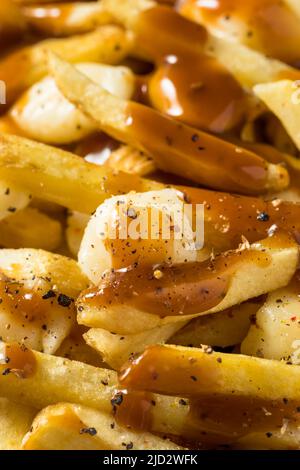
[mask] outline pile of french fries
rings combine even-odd
[[[299,269],[300,217],[300,9],[298,0],[219,0],[216,7],[195,1],[115,0],[84,1],[42,0],[0,0],[0,134],[0,450],[66,450],[300,449],[300,282]],[[172,234],[166,241],[159,230],[155,237],[114,237],[112,229],[119,227],[121,218],[132,223],[142,211],[172,222]],[[175,237],[176,225],[166,209],[171,206],[182,216],[184,204],[202,208],[203,227],[194,230],[194,212],[183,220],[192,236]],[[200,229],[204,243],[195,243]]]

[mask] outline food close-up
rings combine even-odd
[[[0,0],[0,450],[161,450],[172,451],[227,450],[300,450],[300,0]]]

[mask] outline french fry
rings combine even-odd
[[[7,248],[22,248],[24,247],[42,249],[50,251],[53,251],[58,248],[62,241],[62,225],[56,220],[55,220],[33,208],[28,207],[7,218],[4,220],[0,221],[0,246]]]
[[[32,46],[27,46],[9,54],[0,61],[0,79],[6,83],[6,98],[8,104],[12,102],[26,89],[42,78],[47,74],[47,53],[50,51],[58,53],[67,60],[75,63],[82,62],[99,62],[111,64],[117,63],[125,57],[131,48],[132,43],[131,34],[116,26],[104,26],[92,32],[67,38],[45,40]],[[18,73],[14,72],[18,69]]]
[[[144,450],[148,449],[155,450],[182,450],[183,448],[171,442],[170,440],[155,436],[146,432],[141,433],[130,430],[125,426],[121,426],[113,421],[112,417],[100,411],[78,405],[68,404],[59,404],[44,409],[34,420],[32,430],[24,438],[22,445],[22,450],[106,450],[110,449],[115,450]]]
[[[143,152],[139,151],[132,147],[123,144],[120,148],[112,152],[108,159],[106,160],[105,165],[115,169],[129,173],[137,174],[141,176],[146,176],[150,174],[155,171],[156,167],[154,162],[152,158]]]
[[[66,98],[76,105],[96,122],[101,130],[116,138],[145,152],[153,157],[155,163],[160,169],[174,173],[191,180],[217,189],[230,190],[248,194],[267,191],[275,188],[282,189],[288,185],[289,179],[287,171],[281,166],[267,163],[264,159],[249,151],[241,149],[237,150],[236,146],[205,133],[184,125],[179,126],[177,122],[143,105],[117,98],[89,80],[70,64],[51,54],[49,59],[50,69],[59,88]],[[243,174],[243,167],[253,166],[261,176],[257,178]],[[200,147],[193,142],[193,135],[197,135],[201,143]],[[223,154],[222,163],[222,170],[220,165],[219,154]]]
[[[160,184],[142,179],[137,176],[111,170],[107,168],[97,166],[86,162],[81,158],[70,153],[59,149],[34,142],[20,137],[2,134],[0,138],[0,177],[16,183],[21,188],[33,195],[83,213],[92,213],[100,203],[112,194],[117,194],[121,192],[128,192],[132,190],[141,191],[164,187]]]
[[[63,342],[60,347],[56,352],[55,355],[61,357],[67,358],[72,360],[81,362],[97,367],[105,367],[105,366],[99,353],[94,349],[87,344],[83,338],[83,334],[87,332],[87,328],[76,326],[70,334]]]
[[[162,393],[194,397],[213,395],[219,397],[237,396],[272,401],[286,399],[300,403],[300,369],[296,366],[290,366],[280,362],[235,354],[230,354],[207,352],[205,346],[201,349],[175,346],[158,345],[147,348],[143,354],[133,361],[125,365],[119,376],[121,386],[125,387]]]
[[[298,124],[300,117],[300,95],[299,82],[290,80],[281,80],[281,81],[254,86],[254,92],[268,107],[279,119],[296,145],[299,150],[300,148],[300,138]]]
[[[26,23],[24,18],[19,8],[10,0],[2,0],[0,7],[1,28],[0,37],[0,46],[4,42],[8,39],[12,39],[17,37],[26,31]]]
[[[209,315],[205,315],[195,319],[190,322],[176,333],[167,341],[171,344],[186,346],[199,347],[203,344],[213,346],[217,346],[223,348],[240,344],[246,337],[252,321],[255,314],[259,308],[260,304],[249,301],[245,303],[229,309],[227,311]]]
[[[114,369],[117,370],[131,357],[138,353],[142,352],[147,346],[155,344],[165,343],[176,331],[182,327],[184,323],[179,322],[174,324],[169,324],[158,327],[152,330],[133,335],[129,335],[123,336],[109,332],[109,331],[97,328],[93,328],[84,334],[84,338],[88,345],[89,345],[101,354],[104,362]]]
[[[287,425],[283,425],[280,430],[276,429],[269,430],[268,432],[254,432],[247,435],[240,439],[230,447],[233,449],[236,450],[244,450],[248,449],[255,450],[299,450],[300,443],[299,426],[294,426],[287,423]]]
[[[70,333],[75,323],[75,314],[74,301],[80,292],[87,284],[87,280],[80,270],[76,262],[65,257],[40,250],[28,249],[0,249],[0,272],[1,276],[0,285],[1,292],[0,315],[0,336],[5,341],[18,341],[27,346],[53,354],[60,346],[63,341]],[[68,278],[64,275],[68,271]]]
[[[28,407],[11,401],[5,398],[0,398],[0,417],[1,421],[0,434],[0,450],[20,450],[24,436],[30,429],[32,421],[37,412],[34,408]]]
[[[179,11],[187,17],[207,27],[211,33],[235,43],[235,42],[244,44],[253,49],[260,51],[262,54],[282,60],[288,63],[295,63],[299,58],[299,54],[297,43],[299,39],[298,19],[295,13],[299,8],[293,8],[293,0],[284,0],[279,4],[275,4],[275,8],[270,8],[269,4],[260,5],[253,2],[245,7],[243,4],[227,3],[213,5],[213,8],[205,2],[203,4],[193,0],[181,0],[179,7]],[[282,33],[283,28],[287,28],[283,40]],[[229,14],[227,22],[223,20],[226,14]],[[249,34],[249,24],[251,21],[251,29]],[[258,5],[260,9],[256,17]],[[263,16],[264,20],[260,20]]]
[[[266,293],[288,284],[297,269],[298,257],[298,246],[282,233],[272,238],[247,247],[243,247],[235,252],[223,253],[220,257],[200,263],[178,265],[173,268],[159,267],[161,275],[156,278],[151,267],[147,269],[143,267],[124,272],[115,272],[104,277],[99,286],[82,293],[77,300],[78,322],[87,326],[106,329],[122,335],[139,333],[168,323],[186,321],[199,316],[224,310],[252,298]],[[193,289],[187,296],[185,279],[192,279],[191,284],[196,290],[197,294],[193,303]],[[219,287],[214,283],[217,279],[221,281]],[[200,297],[200,290],[208,296]],[[199,275],[200,282],[195,281]],[[180,296],[181,288],[184,294]],[[192,265],[194,270],[190,271]]]
[[[37,2],[37,5],[23,7],[22,12],[28,24],[36,31],[52,36],[65,36],[83,33],[90,31],[104,24],[110,23],[111,17],[105,10],[101,1],[97,2],[89,3],[80,2],[76,3],[63,3],[59,4],[55,7],[52,5],[42,5]]]
[[[92,407],[103,411],[110,412],[112,408],[110,401],[116,387],[116,376],[114,372],[107,369],[101,369],[83,363],[30,350],[18,345],[1,343],[2,359],[0,367],[1,372],[0,379],[0,394],[21,403],[41,409],[51,404],[55,404],[63,401]],[[8,356],[10,362],[4,362]],[[20,372],[14,373],[14,369]]]
[[[118,387],[117,376],[114,371],[93,366],[79,362],[22,348],[18,346],[2,343],[3,359],[3,364],[0,364],[0,394],[21,404],[39,409],[62,402],[74,403],[93,408],[110,414],[113,410],[111,401]],[[195,436],[195,429],[190,429],[188,416],[189,412],[188,400],[183,405],[180,398],[156,395],[151,398],[156,404],[151,406],[151,423],[149,431],[180,436],[182,435]],[[7,372],[10,366],[14,366],[16,360],[17,372]],[[134,406],[138,405],[139,395],[133,397]],[[22,370],[26,369],[32,373],[25,378]],[[7,357],[11,360],[5,363]]]

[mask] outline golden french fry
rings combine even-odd
[[[7,248],[21,248],[25,247],[30,248],[35,248],[53,251],[58,248],[62,241],[62,226],[57,220],[53,219],[34,208],[27,207],[8,218],[0,222],[0,246]]]
[[[32,421],[38,411],[33,408],[16,403],[4,398],[0,398],[0,417],[1,421],[0,434],[0,450],[20,450],[24,436],[30,429]]]
[[[116,423],[112,417],[100,411],[82,406],[66,403],[68,404],[60,404],[48,407],[38,414],[33,423],[32,430],[24,437],[22,445],[22,450],[106,450],[110,449],[115,450],[144,450],[148,449],[155,450],[179,450],[183,448],[173,443],[169,440],[151,434],[147,432],[136,432]]]
[[[36,1],[37,5],[23,7],[22,12],[28,24],[35,30],[51,36],[64,36],[83,33],[90,31],[100,26],[111,22],[111,16],[105,10],[101,1],[97,2],[89,3],[80,2],[76,3],[62,3],[55,6],[51,5],[41,5]]]
[[[168,341],[171,344],[186,346],[199,347],[203,344],[225,348],[231,346],[240,344],[245,338],[247,334],[254,316],[261,304],[249,301],[243,304],[231,308],[224,312],[219,312],[215,314],[207,315],[202,316],[193,320],[171,337]]]
[[[49,51],[58,53],[67,60],[74,62],[101,62],[111,64],[117,63],[125,57],[131,48],[132,42],[131,34],[116,26],[104,26],[92,32],[67,38],[45,40],[32,46],[27,46],[9,54],[0,61],[0,79],[6,83],[6,94],[7,102],[10,103],[16,99],[23,91],[47,74],[47,55]],[[14,72],[18,69],[18,73]]]
[[[55,202],[72,210],[76,210],[85,213],[92,213],[102,201],[112,194],[134,190],[139,191],[146,191],[150,189],[163,188],[161,184],[142,179],[137,176],[111,170],[88,163],[81,158],[68,152],[19,137],[3,134],[0,138],[0,177],[16,183],[21,188],[27,190],[31,194],[51,202]]]
[[[199,316],[224,310],[252,298],[287,285],[296,271],[299,257],[297,244],[284,234],[277,234],[270,238],[249,246],[245,246],[236,251],[221,254],[214,259],[202,262],[190,263],[169,267],[162,265],[155,268],[140,266],[128,271],[122,270],[107,274],[99,285],[82,293],[77,300],[78,322],[91,327],[106,329],[121,334],[136,334],[168,323],[186,321]]]
[[[89,345],[101,354],[103,361],[116,370],[117,370],[131,357],[138,353],[142,352],[147,346],[155,344],[165,343],[176,331],[182,327],[184,323],[179,322],[174,324],[169,324],[157,327],[152,330],[136,334],[122,336],[103,329],[93,328],[84,334],[84,338],[88,345]]]
[[[145,152],[153,157],[155,163],[160,169],[174,173],[191,180],[218,189],[228,190],[250,194],[285,188],[289,182],[289,177],[287,171],[279,165],[270,164],[256,154],[198,130],[185,125],[180,125],[174,120],[168,118],[154,110],[138,103],[120,99],[112,95],[83,75],[70,64],[62,60],[53,54],[49,54],[50,69],[60,90],[70,101],[95,120],[100,129],[114,137]],[[251,175],[245,168],[252,167]],[[223,156],[221,165],[219,157],[221,153]],[[197,138],[193,139],[196,134]]]
[[[152,158],[146,154],[132,147],[124,145],[118,149],[112,152],[108,159],[106,160],[105,165],[115,169],[129,173],[137,174],[141,176],[146,176],[150,174],[155,171],[156,167],[154,162]]]
[[[15,38],[19,36],[26,31],[26,22],[19,8],[10,0],[2,0],[0,6],[1,29],[0,36],[0,45],[8,39]]]
[[[61,357],[67,358],[76,361],[82,362],[96,367],[105,367],[101,358],[100,354],[86,343],[83,338],[83,334],[88,330],[86,328],[82,328],[77,325],[76,326],[71,333],[63,342],[60,347],[56,352],[55,355]]]
[[[12,342],[17,341],[29,347],[49,353],[54,353],[71,331],[76,321],[74,302],[79,293],[87,284],[87,280],[75,261],[59,255],[40,250],[28,249],[0,249],[0,288],[1,292],[0,315],[0,335],[2,340]]]
[[[298,10],[293,8],[293,1],[288,0],[284,0],[278,4],[274,4],[257,2],[249,2],[245,5],[240,2],[219,2],[212,5],[206,2],[198,2],[195,0],[182,0],[179,5],[179,9],[182,14],[195,21],[204,25],[213,33],[234,43],[236,42],[244,44],[253,49],[255,49],[270,57],[274,57],[289,63],[295,63],[299,58],[299,51],[297,45],[300,38],[298,25],[299,19],[294,12]],[[284,40],[282,34],[283,29],[285,31]],[[251,21],[251,29],[248,28]]]
[[[298,124],[300,117],[300,92],[299,81],[285,80],[280,81],[271,83],[257,85],[253,88],[254,92],[268,107],[280,120],[286,130],[297,146],[300,150],[300,137]]]
[[[218,397],[229,397],[233,394],[238,397],[245,397],[273,401],[285,399],[300,403],[300,368],[296,366],[290,366],[280,362],[235,354],[227,354],[208,351],[204,345],[201,349],[176,346],[157,345],[147,348],[143,354],[123,367],[119,376],[121,387],[170,394],[194,397],[214,395]]]
[[[111,408],[110,400],[114,392],[116,384],[116,376],[114,372],[107,369],[101,369],[83,363],[30,350],[18,345],[1,343],[0,388],[0,394],[16,401],[39,409],[62,401],[81,404],[109,412]]]

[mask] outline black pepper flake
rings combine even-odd
[[[272,437],[272,432],[267,432],[266,435],[269,439],[270,438]]]
[[[64,294],[59,294],[58,298],[57,300],[59,305],[63,307],[69,307],[73,300],[72,298]]]
[[[297,408],[296,406],[296,411],[300,413],[300,406],[298,406]]]
[[[191,139],[193,142],[197,142],[199,139],[199,135],[197,134],[193,134],[191,138]]]
[[[7,210],[12,213],[16,212],[16,207],[9,207]]]
[[[286,406],[288,403],[288,399],[287,398],[283,398],[283,402]]]
[[[118,392],[111,400],[112,407],[113,406],[120,406],[122,404],[123,400],[123,394],[120,392]]]
[[[222,363],[222,358],[220,357],[218,357],[217,360],[218,363]]]
[[[80,434],[88,434],[92,436],[95,436],[97,434],[97,430],[93,427],[89,427],[91,428],[83,428],[80,430]]]
[[[129,442],[126,446],[126,450],[131,450],[133,447],[133,442]]]
[[[193,375],[189,377],[194,381],[197,381],[197,377]]]
[[[264,222],[265,222],[269,221],[270,217],[266,212],[262,212],[257,215],[257,220]]]
[[[46,300],[50,298],[56,297],[56,294],[55,293],[51,288],[47,293],[42,296],[43,299]]]
[[[188,405],[187,404],[186,400],[182,399],[180,399],[179,402],[180,405],[184,406]]]
[[[2,373],[3,377],[4,376],[8,375],[11,371],[11,369],[10,368],[6,368]]]

